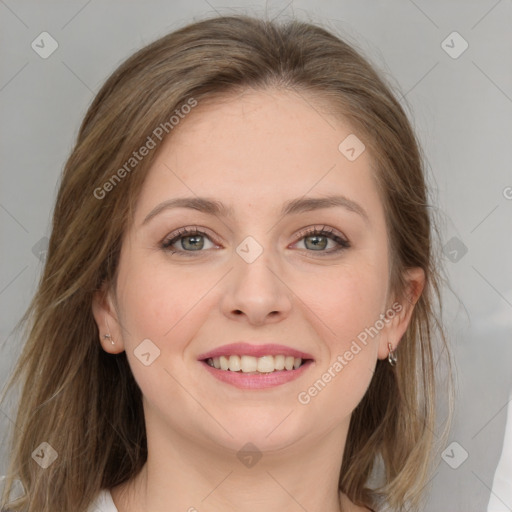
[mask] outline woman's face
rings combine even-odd
[[[326,115],[311,96],[270,90],[246,93],[209,104],[199,104],[163,144],[140,193],[133,224],[123,240],[116,287],[109,300],[95,299],[94,312],[101,333],[110,332],[116,344],[104,343],[105,350],[115,353],[125,350],[135,378],[143,393],[148,436],[186,437],[203,446],[239,449],[248,442],[267,450],[316,444],[325,435],[345,433],[352,411],[361,400],[371,380],[377,359],[387,357],[389,341],[395,348],[409,321],[411,308],[393,302],[388,285],[388,244],[383,207],[371,175],[369,151],[364,151],[349,125]],[[269,371],[301,353],[306,363],[296,370]],[[227,357],[217,363],[230,366],[231,370],[211,368],[206,356],[216,348]],[[252,348],[221,348],[232,343],[248,343]],[[247,371],[234,373],[240,363]],[[251,373],[259,363],[262,373]]]

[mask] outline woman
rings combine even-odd
[[[439,299],[439,274],[431,237],[432,223],[419,149],[406,115],[381,78],[353,48],[320,27],[296,21],[282,24],[237,15],[200,21],[168,35],[137,52],[113,73],[90,106],[61,180],[44,274],[26,318],[29,322],[28,339],[12,380],[24,382],[13,440],[7,489],[19,478],[27,494],[10,503],[5,491],[3,506],[13,511],[130,511],[309,510],[348,511],[417,509],[431,470],[434,436],[434,329],[445,339],[433,302]]]

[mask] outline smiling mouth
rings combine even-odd
[[[245,355],[240,356],[235,355],[206,358],[204,362],[213,368],[224,371],[252,374],[266,374],[278,371],[292,371],[298,369],[307,362],[312,360],[299,358],[291,356],[279,355],[269,355],[260,357],[256,357]]]

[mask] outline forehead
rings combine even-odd
[[[140,218],[155,203],[179,196],[213,196],[233,207],[251,203],[280,207],[284,201],[303,196],[316,197],[327,194],[339,193],[363,203],[371,215],[383,214],[373,177],[372,161],[368,151],[364,151],[352,162],[340,149],[340,143],[357,137],[349,123],[340,116],[334,114],[327,102],[302,92],[274,90],[255,91],[251,90],[199,102],[192,112],[183,119],[169,137],[165,139],[143,185],[136,215]]]

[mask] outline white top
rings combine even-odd
[[[88,512],[119,512],[115,505],[113,501],[112,496],[108,489],[101,490],[96,499],[91,505]]]
[[[487,509],[488,512],[495,512],[510,511],[512,506],[512,414],[512,391],[509,397],[505,434],[502,453],[494,477],[492,491]]]

